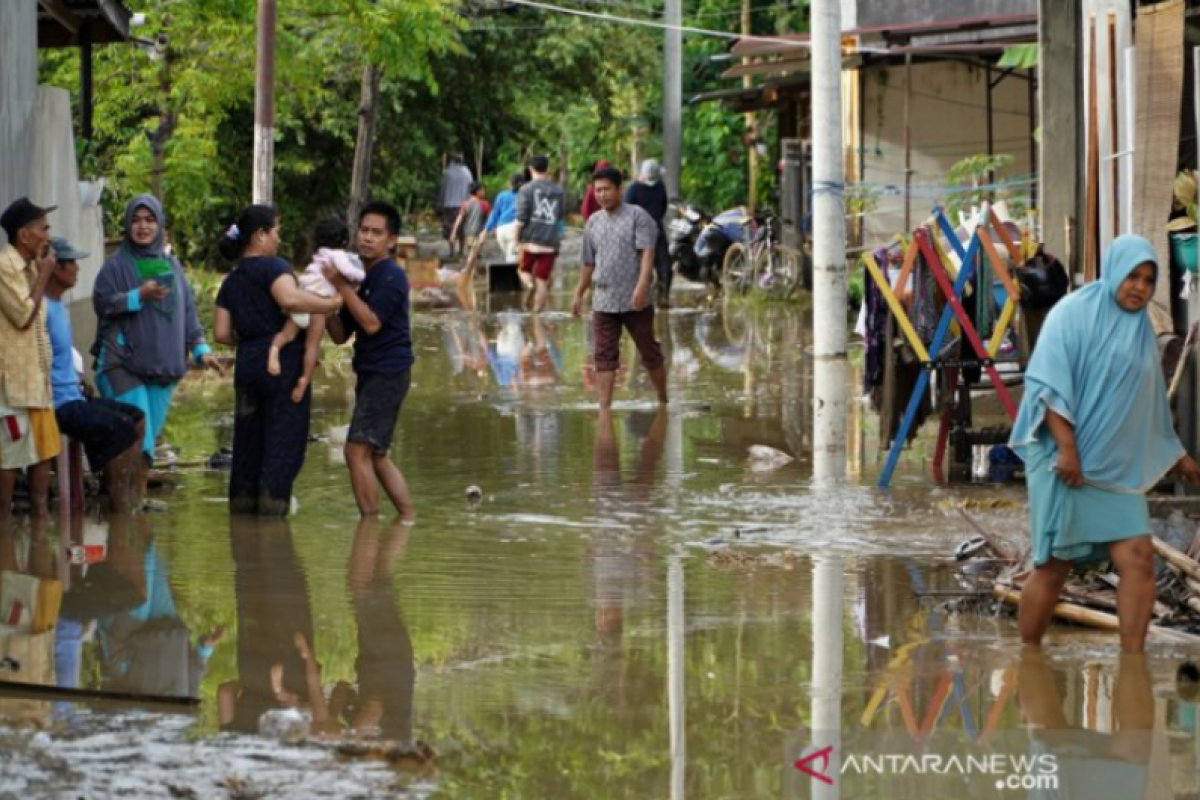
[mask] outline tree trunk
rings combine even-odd
[[[474,146],[475,144],[475,168],[474,177],[476,182],[482,183],[484,171],[485,141],[482,134],[475,137]]]
[[[165,153],[167,145],[173,134],[176,120],[171,104],[170,55],[165,34],[158,36],[155,47],[160,61],[159,78],[159,124],[151,138],[152,163],[151,178],[151,191],[161,204],[166,205],[164,177],[165,171]]]
[[[359,123],[353,166],[349,205],[347,211],[347,221],[352,230],[356,229],[359,212],[368,201],[375,132],[378,117],[380,94],[380,88],[383,71],[381,66],[366,65],[363,70],[360,100],[358,111]]]

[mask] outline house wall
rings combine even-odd
[[[950,62],[912,66],[911,145],[912,183],[911,218],[914,225],[924,219],[934,205],[945,198],[946,172],[964,157],[987,154],[986,72],[982,68]],[[902,66],[870,69],[862,71],[863,123],[861,134],[861,177],[851,177],[873,187],[891,186],[898,190],[904,187],[904,136],[906,69]],[[1031,165],[1029,98],[1028,82],[1019,78],[1007,78],[993,92],[994,154],[1012,154],[1014,161],[995,176],[998,182],[1030,175],[1035,170]],[[905,198],[884,190],[874,211],[864,219],[864,246],[884,241],[904,229]],[[1028,207],[1030,186],[1011,188],[1012,198],[1023,198]]]
[[[37,3],[32,0],[3,0],[0,4],[0,210],[19,197],[29,193],[32,174],[32,156],[34,121],[34,109],[37,93]],[[6,240],[0,231],[0,243]]]
[[[1037,0],[842,0],[844,27],[873,27],[889,25],[895,26],[960,19],[1037,14]],[[846,25],[848,12],[853,14],[853,25]]]

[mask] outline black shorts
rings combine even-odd
[[[140,440],[137,430],[138,425],[144,418],[143,412],[135,406],[103,398],[90,398],[70,402],[56,409],[55,416],[61,433],[82,443],[91,471],[100,471],[114,458],[130,448],[134,443]]]
[[[401,374],[386,374],[368,373],[359,376],[356,389],[354,410],[347,438],[348,442],[369,444],[376,454],[386,454],[390,449],[399,414],[409,389],[411,378],[411,370],[406,370]]]

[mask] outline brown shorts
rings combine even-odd
[[[532,274],[536,280],[549,281],[556,261],[557,253],[536,253],[527,251],[522,254],[520,271]]]
[[[664,361],[660,345],[654,335],[654,306],[648,306],[642,310],[619,313],[593,312],[592,316],[595,370],[599,372],[618,370],[620,357],[620,341],[623,328],[628,331],[647,370],[653,370],[663,365]]]

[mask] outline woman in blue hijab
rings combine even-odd
[[[1147,313],[1158,275],[1157,257],[1144,237],[1127,235],[1114,240],[1103,258],[1102,279],[1072,293],[1055,307],[1046,320],[1025,377],[1025,392],[1009,445],[1026,461],[1034,571],[1023,588],[1018,618],[1024,644],[1039,646],[1063,585],[1073,566],[1111,559],[1119,571],[1118,608],[1122,651],[1142,652],[1155,598],[1154,555],[1145,493],[1172,470],[1186,481],[1200,486],[1200,466],[1186,454],[1174,430],[1154,332]]]
[[[189,371],[189,358],[202,368],[221,369],[212,355],[196,312],[193,293],[180,263],[165,248],[163,207],[155,197],[147,194],[135,197],[127,206],[124,219],[124,240],[115,255],[103,264],[93,288],[93,303],[98,322],[97,337],[91,352],[95,357],[96,385],[102,396],[136,406],[144,412],[147,424],[143,445],[144,456],[138,474],[138,491],[144,496],[146,476],[153,461],[156,441],[164,425],[175,386]]]

